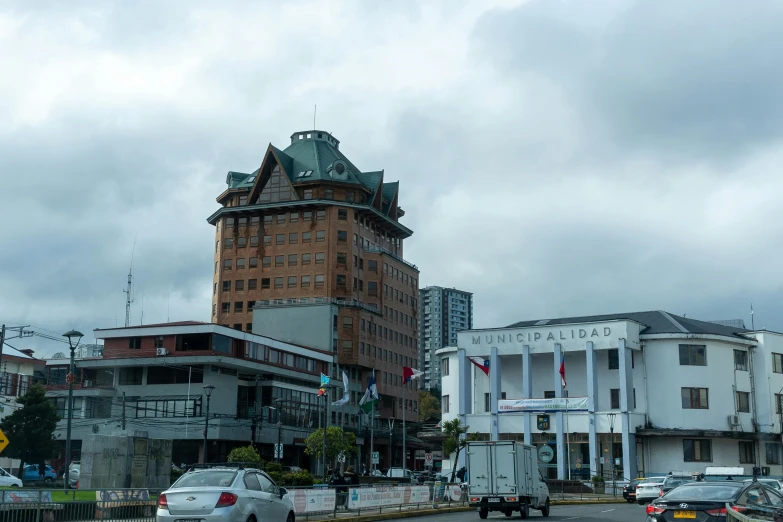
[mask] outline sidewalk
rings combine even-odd
[[[351,511],[338,510],[335,514],[307,516],[303,514],[297,515],[297,519],[315,522],[339,519],[350,519],[357,522],[369,522],[405,518],[409,518],[471,511],[475,509],[458,503],[447,504],[441,503],[438,508],[419,506],[392,507],[386,508],[382,511],[375,509],[362,510],[361,514]],[[569,494],[551,499],[552,505],[566,505],[620,503],[627,503],[622,497],[616,497],[610,494],[601,495],[593,494],[589,495]]]
[[[333,514],[308,516],[303,514],[297,515],[297,520],[305,520],[314,522],[341,519],[350,519],[357,522],[366,522],[404,518],[420,517],[424,516],[433,515],[454,513],[470,511],[473,509],[466,505],[452,504],[450,508],[447,504],[440,504],[438,508],[419,506],[392,507],[386,508],[381,512],[377,509],[362,510],[360,515],[358,512],[340,510]]]

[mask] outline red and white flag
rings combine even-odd
[[[564,354],[561,354],[561,362],[559,370],[559,373],[561,377],[562,383],[563,388],[566,388],[565,366],[564,355]]]

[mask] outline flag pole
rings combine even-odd
[[[403,430],[402,439],[402,459],[403,463],[402,468],[403,477],[405,477],[405,472],[407,464],[406,445],[406,413],[407,407],[405,391],[408,384],[404,382],[402,392],[403,403],[402,414],[403,415],[402,422],[402,432]]]
[[[568,472],[568,480],[571,481],[570,455],[570,441],[569,420],[568,397],[568,392],[567,387],[564,387],[565,394],[566,424],[566,442],[567,450],[566,461]]]
[[[375,417],[374,403],[371,403],[370,421],[371,427],[371,441],[370,448],[371,464],[370,469],[374,470],[375,463],[373,462],[374,448],[374,415]]]

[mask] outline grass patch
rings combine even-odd
[[[96,495],[95,491],[83,491],[75,490],[65,491],[61,490],[59,491],[51,491],[52,501],[57,502],[86,501],[96,501]]]

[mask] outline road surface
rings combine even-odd
[[[556,521],[625,522],[644,522],[646,518],[646,507],[635,504],[595,504],[583,505],[551,506],[550,517],[544,518],[538,510],[531,510],[529,520],[535,520],[543,522]],[[415,519],[429,522],[481,522],[477,512],[466,512],[441,515],[433,515],[425,517],[418,517]],[[516,521],[521,520],[518,513],[509,518],[499,513],[490,513],[488,519],[496,522],[505,520]],[[392,522],[411,522],[412,519],[396,519]]]

